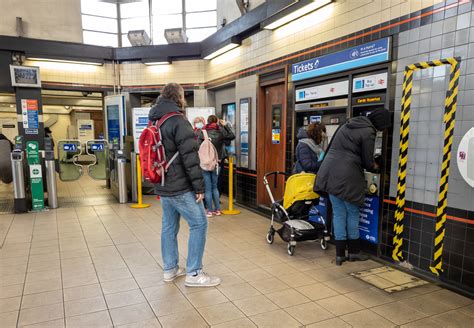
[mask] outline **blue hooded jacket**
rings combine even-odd
[[[299,173],[303,172],[312,173],[317,173],[321,164],[324,152],[321,145],[316,145],[315,141],[308,137],[307,132],[305,128],[300,128],[297,135],[298,143],[296,149],[296,162],[292,173]]]

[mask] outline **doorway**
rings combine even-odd
[[[257,117],[258,125],[258,131],[262,132],[257,134],[257,174],[258,178],[257,191],[258,206],[266,208],[271,205],[270,199],[263,185],[263,178],[266,173],[276,171],[285,172],[286,138],[286,87],[284,82],[260,87],[259,99],[261,99]],[[283,199],[285,178],[282,174],[277,177],[270,177],[269,180],[270,187],[276,200]]]

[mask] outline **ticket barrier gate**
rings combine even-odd
[[[78,180],[83,174],[83,170],[82,166],[77,161],[79,156],[82,152],[82,146],[80,140],[62,140],[58,142],[58,148],[59,174],[60,180],[65,182]]]
[[[89,176],[95,180],[107,180],[109,177],[109,168],[107,159],[109,152],[108,142],[105,140],[89,140],[83,146],[79,140],[61,140],[58,144],[59,174],[61,181],[76,181],[84,174],[84,167],[80,162],[79,157],[85,155],[91,159],[92,163],[87,165],[87,172]]]
[[[96,180],[105,180],[109,179],[109,170],[108,166],[109,148],[107,140],[90,140],[86,142],[86,153],[94,159],[94,163],[87,165],[87,170],[90,177]]]
[[[126,169],[127,159],[125,154],[123,150],[117,149],[112,149],[109,155],[110,175],[110,187],[113,194],[121,204],[127,203],[128,199],[127,183],[126,178]]]

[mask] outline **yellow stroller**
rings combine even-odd
[[[298,241],[319,240],[321,248],[325,251],[328,247],[327,242],[330,238],[329,230],[327,222],[315,207],[319,202],[319,196],[313,190],[316,175],[309,173],[302,173],[291,175],[284,172],[275,171],[265,174],[263,180],[266,189],[272,203],[271,208],[272,214],[270,227],[266,239],[269,244],[273,244],[275,232],[279,234],[282,240],[288,243],[287,251],[289,255],[294,255],[296,244]],[[276,179],[279,175],[283,175],[288,178],[285,185],[284,196],[283,201],[275,201],[269,185],[267,177],[272,176]],[[277,230],[274,227],[275,220],[281,223],[282,227]],[[312,220],[309,220],[311,214]]]

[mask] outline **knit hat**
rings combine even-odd
[[[383,108],[378,108],[371,112],[368,116],[368,117],[374,126],[378,131],[381,131],[391,126],[391,115],[389,111]]]

